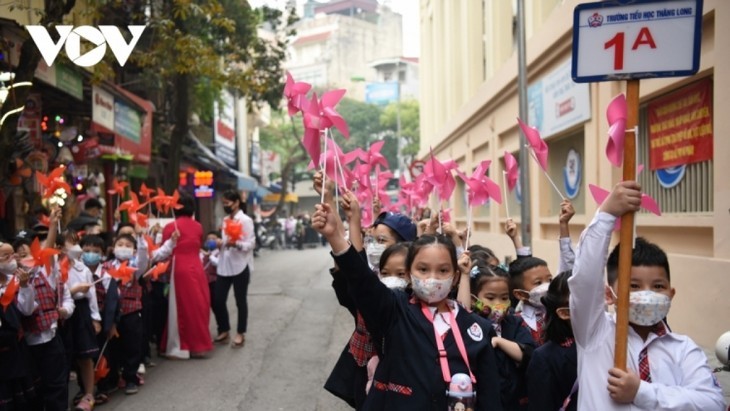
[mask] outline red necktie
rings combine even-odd
[[[639,372],[641,380],[651,383],[652,382],[650,369],[647,350],[648,347],[644,347],[640,352],[639,357]]]

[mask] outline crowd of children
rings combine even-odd
[[[0,410],[68,410],[71,403],[74,410],[90,410],[108,400],[111,393],[121,388],[127,394],[134,394],[144,382],[144,363],[150,364],[149,346],[162,332],[163,325],[150,329],[143,319],[144,299],[149,297],[153,282],[148,270],[157,262],[168,258],[180,233],[174,233],[170,239],[157,245],[142,226],[120,223],[110,244],[97,234],[79,235],[78,231],[69,229],[60,232],[61,208],[50,211],[47,233],[23,231],[12,243],[0,239],[0,335]],[[78,394],[69,400],[69,386],[74,376],[78,384]]]
[[[571,243],[568,224],[575,211],[567,200],[560,205],[559,273],[553,278],[546,261],[531,255],[531,250],[521,245],[516,226],[510,219],[504,229],[512,240],[518,257],[505,267],[489,248],[479,245],[464,246],[465,235],[436,215],[422,221],[396,213],[382,213],[370,227],[362,227],[358,199],[346,191],[337,205],[329,185],[312,216],[312,225],[330,244],[335,265],[331,271],[336,297],[353,315],[355,328],[324,388],[359,410],[638,410],[725,410],[724,396],[701,349],[689,338],[671,331],[665,320],[673,296],[666,254],[656,245],[637,237],[632,258],[627,372],[612,366],[616,324],[610,307],[615,301],[618,247],[608,256],[608,246],[616,217],[637,209],[641,192],[634,182],[618,184],[581,237],[576,253]],[[322,177],[318,174],[314,180],[315,190],[322,192]],[[608,257],[608,286],[602,280]],[[338,210],[344,211],[345,223]]]

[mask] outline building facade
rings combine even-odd
[[[730,26],[721,23],[730,18],[730,3],[717,0],[704,0],[700,68],[694,76],[640,80],[638,160],[647,167],[638,177],[644,191],[655,198],[663,210],[661,218],[643,211],[637,214],[637,234],[659,244],[669,254],[672,284],[677,290],[669,320],[674,330],[688,334],[704,346],[714,346],[715,341],[727,328],[727,323],[714,321],[712,313],[730,313],[730,300],[725,296],[730,288],[730,185],[721,177],[730,171],[730,164],[713,159],[730,153],[730,117],[723,116],[721,111],[730,98],[730,57],[721,51],[730,48]],[[493,160],[489,174],[502,185],[504,152],[518,153],[520,133],[516,119],[519,115],[516,12],[511,1],[471,1],[421,0],[421,154],[425,159],[431,146],[438,159],[455,159],[463,170],[470,170],[482,160]],[[549,148],[548,173],[564,195],[570,197],[577,212],[570,225],[574,244],[598,208],[587,185],[592,184],[609,189],[621,179],[621,170],[612,166],[606,158],[607,130],[606,107],[615,96],[627,90],[625,81],[577,84],[571,80],[573,9],[582,2],[574,0],[525,0],[528,122],[539,129]],[[558,218],[560,198],[534,161],[529,161],[529,188],[533,253],[547,260],[554,273],[558,260]],[[508,208],[493,203],[474,211],[474,242],[490,247],[501,256],[515,256],[509,240],[502,227],[508,216],[520,222],[519,188],[507,197]],[[675,108],[692,100],[705,119],[692,133],[702,133],[702,146],[692,146],[699,154],[678,165],[673,159],[684,154],[660,149],[663,126],[694,114]],[[467,220],[462,182],[449,203],[456,222],[463,226]]]
[[[402,17],[385,7],[380,7],[376,0],[340,0],[321,4],[310,0],[305,6],[304,16],[296,25],[297,36],[290,43],[286,68],[296,80],[310,83],[316,88],[347,88],[347,97],[363,101],[365,94],[365,81],[374,81],[375,71],[368,64],[377,59],[402,55]]]

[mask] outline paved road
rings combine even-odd
[[[136,395],[126,396],[119,390],[102,409],[109,410],[153,409],[158,410],[308,410],[336,411],[351,409],[323,389],[323,384],[351,333],[353,324],[350,314],[339,306],[332,290],[327,269],[332,262],[326,248],[320,248],[300,250],[264,251],[255,261],[255,268],[249,290],[249,323],[246,345],[243,349],[233,349],[228,346],[217,346],[210,358],[184,361],[156,360],[158,366],[148,369],[145,384]],[[232,326],[236,325],[235,302],[231,291],[229,302]],[[215,332],[214,320],[211,315],[211,333]]]
[[[208,359],[181,361],[155,359],[158,366],[147,370],[146,383],[137,395],[125,396],[121,391],[114,394],[110,402],[101,408],[106,410],[261,410],[336,411],[352,410],[341,401],[324,390],[322,386],[352,331],[353,323],[350,314],[338,305],[330,284],[329,267],[332,261],[325,247],[303,250],[263,251],[261,256],[255,260],[255,268],[249,291],[249,325],[246,346],[240,350],[218,345]],[[724,388],[726,400],[730,400],[730,372],[721,372],[716,375]],[[236,325],[235,302],[231,291],[229,302],[232,326]],[[719,365],[712,351],[706,350],[712,367]],[[215,324],[211,315],[211,333],[215,333]]]

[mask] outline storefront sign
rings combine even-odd
[[[79,100],[83,102],[83,81],[82,76],[73,70],[68,68],[63,65],[57,65],[55,71],[55,83],[57,88],[69,94]]]
[[[213,188],[213,171],[195,171],[193,184],[194,186],[194,196],[197,198],[209,198],[213,197],[214,192]]]
[[[648,106],[650,170],[663,169],[681,165],[706,161],[713,159],[712,96],[712,84],[710,80],[703,80],[651,102]]]
[[[543,138],[553,135],[573,126],[589,120],[591,116],[589,85],[574,83],[571,78],[571,63],[570,59],[544,77],[528,87],[528,104],[529,108],[528,119],[530,125],[537,128]]]
[[[140,143],[141,122],[140,113],[124,103],[120,101],[116,101],[114,105],[114,131],[118,134],[136,143]]]
[[[114,99],[112,95],[97,87],[92,87],[92,121],[97,124],[104,127],[110,131],[114,130],[115,121],[114,116],[115,112],[114,107]]]
[[[219,105],[217,101],[214,104],[214,133],[215,153],[223,162],[232,167],[237,167],[236,150],[235,118],[234,103],[234,98],[232,94],[226,90],[222,90],[220,98],[221,104]]]
[[[41,143],[41,119],[42,99],[40,93],[30,93],[25,103],[24,109],[19,117],[17,127],[18,131],[24,131],[28,132],[30,140],[35,147]]]

